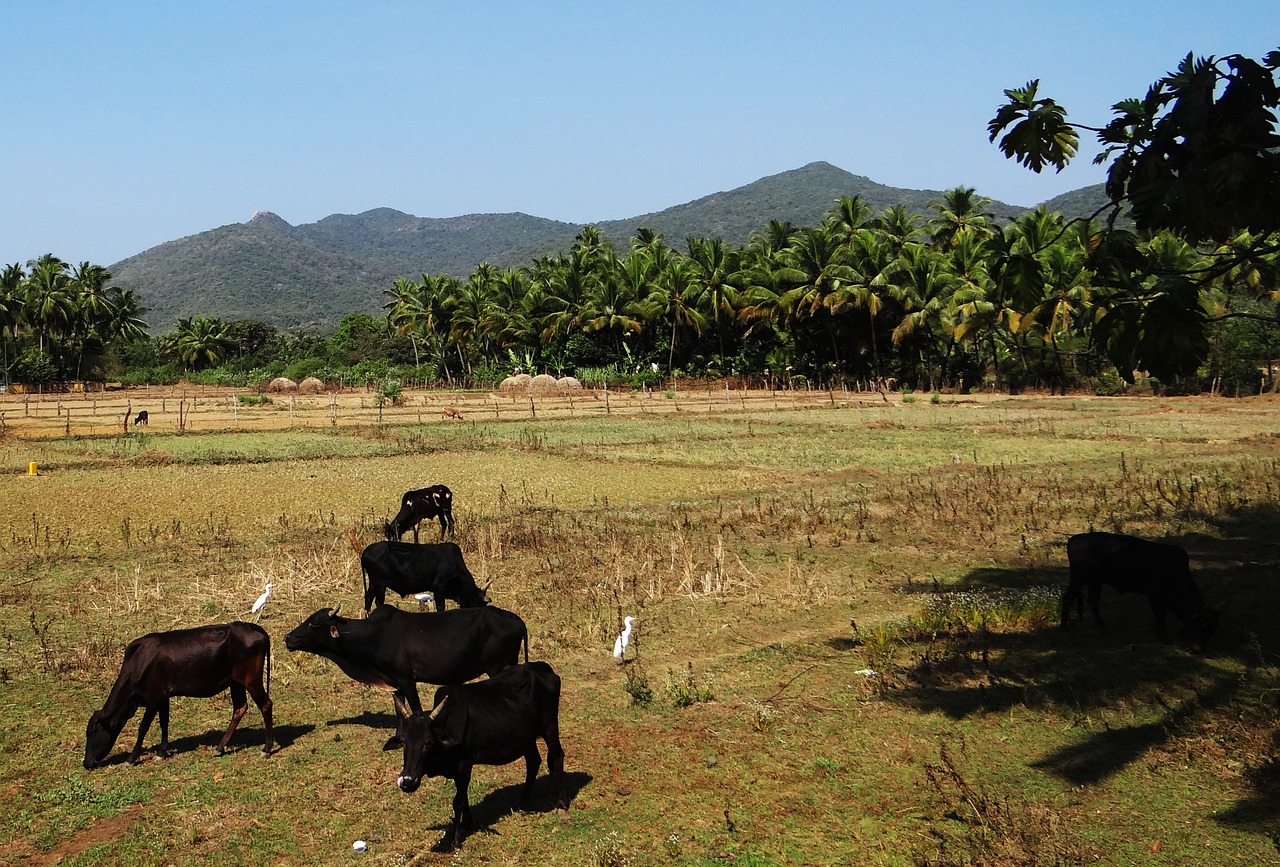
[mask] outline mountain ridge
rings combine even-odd
[[[312,223],[293,225],[269,210],[256,210],[247,222],[229,224],[163,243],[109,266],[117,285],[134,291],[146,308],[153,333],[166,332],[178,319],[202,314],[227,319],[257,319],[284,328],[329,329],[347,312],[381,313],[384,289],[400,277],[415,279],[425,272],[466,277],[482,261],[504,268],[527,263],[538,256],[567,250],[583,227],[591,224],[622,249],[642,225],[664,235],[670,245],[682,248],[686,236],[719,237],[738,246],[775,218],[801,226],[818,224],[840,196],[859,196],[877,212],[897,204],[923,214],[944,192],[890,187],[820,161],[657,211],[628,218],[576,224],[516,212],[421,218],[387,206],[353,214],[332,214]],[[1069,217],[1088,215],[1106,200],[1101,184],[1072,191],[1042,204]],[[989,210],[1003,223],[1030,209],[992,200]]]

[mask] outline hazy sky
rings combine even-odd
[[[963,184],[1010,204],[1028,205],[1103,179],[1090,145],[1065,173],[1036,175],[1003,158],[985,133],[1004,90],[1040,77],[1041,92],[1066,104],[1074,121],[1101,126],[1121,98],[1138,97],[1187,53],[1261,55],[1280,46],[1280,10],[1274,0],[969,3],[937,2],[426,2],[172,2],[6,0],[0,7],[0,93],[7,108],[0,149],[7,196],[0,223],[0,263],[23,262],[44,253],[107,265],[168,240],[249,219],[256,209],[272,210],[294,225],[385,206],[428,217],[515,211],[577,223],[638,216],[820,160],[891,186],[944,189]]]

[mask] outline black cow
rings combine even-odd
[[[419,713],[397,698],[397,712],[402,716],[403,764],[397,783],[405,793],[415,792],[424,776],[452,778],[455,784],[452,823],[433,851],[450,851],[463,841],[463,828],[471,826],[471,813],[467,796],[473,765],[506,765],[523,756],[526,763],[526,779],[521,795],[521,807],[527,807],[541,759],[535,740],[542,738],[546,744],[549,773],[555,780],[558,808],[567,808],[564,772],[564,752],[559,739],[558,719],[561,681],[549,664],[540,661],[507,668],[484,681],[443,687],[436,692],[434,708],[429,715]]]
[[[384,604],[386,591],[390,589],[403,597],[412,593],[432,592],[437,612],[444,610],[446,599],[453,599],[463,608],[484,606],[489,603],[485,591],[477,587],[457,544],[452,542],[425,544],[385,541],[368,545],[360,554],[364,591],[364,608],[367,613],[375,603],[379,606]]]
[[[452,504],[453,496],[451,490],[443,484],[437,484],[426,488],[408,491],[403,494],[399,513],[388,523],[384,523],[385,539],[392,541],[399,541],[405,533],[412,529],[415,543],[418,541],[418,526],[421,521],[438,517],[441,525],[441,537],[454,534],[454,521],[452,513]]]
[[[522,644],[527,662],[527,628],[519,616],[495,607],[455,609],[437,613],[409,613],[387,604],[378,608],[366,619],[354,619],[338,616],[338,608],[318,610],[284,638],[290,651],[304,651],[328,658],[352,679],[369,686],[391,690],[405,698],[417,713],[422,711],[416,683],[456,684],[518,664]]]
[[[139,707],[146,708],[129,762],[136,763],[153,718],[159,713],[162,739],[156,753],[165,758],[168,748],[169,698],[173,696],[210,697],[230,688],[234,710],[227,730],[217,747],[223,753],[247,707],[246,690],[258,706],[265,722],[266,738],[262,754],[270,755],[273,745],[272,701],[269,697],[270,675],[270,638],[262,627],[242,621],[224,624],[148,634],[131,642],[126,649],[121,669],[103,708],[91,714],[86,731],[84,767],[90,770],[108,755],[121,731]]]
[[[149,424],[149,416],[148,411],[142,410],[138,412],[133,421],[133,426],[144,425],[144,426]]]
[[[1067,545],[1070,580],[1061,600],[1061,625],[1066,628],[1072,602],[1076,603],[1079,620],[1083,618],[1084,595],[1087,587],[1089,605],[1101,629],[1106,630],[1098,609],[1102,583],[1109,585],[1123,593],[1136,592],[1146,595],[1155,614],[1158,638],[1165,641],[1165,612],[1171,612],[1183,622],[1187,638],[1193,645],[1202,645],[1217,627],[1221,612],[1205,607],[1190,571],[1187,552],[1180,546],[1111,533],[1092,532],[1070,536]]]

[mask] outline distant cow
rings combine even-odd
[[[230,688],[233,706],[231,721],[217,748],[223,753],[247,707],[246,690],[262,712],[266,733],[263,755],[271,754],[273,743],[272,702],[269,697],[270,667],[270,638],[260,626],[243,622],[232,623],[148,634],[131,642],[126,649],[121,669],[103,708],[91,714],[86,731],[84,767],[90,770],[109,754],[122,729],[139,707],[146,708],[129,762],[136,763],[153,718],[159,714],[162,739],[156,753],[165,758],[168,748],[169,700],[171,696],[210,697]]]
[[[134,427],[141,425],[145,426],[149,424],[149,416],[148,411],[142,410],[138,412],[133,421]]]
[[[446,598],[454,600],[461,607],[479,607],[489,603],[485,591],[476,586],[474,578],[466,566],[459,546],[452,542],[430,544],[384,541],[368,545],[361,554],[361,565],[364,588],[364,606],[366,613],[375,605],[384,605],[386,590],[391,590],[403,597],[412,593],[432,592],[437,612],[444,610]]]
[[[495,607],[454,609],[437,613],[411,613],[387,604],[376,609],[366,620],[339,617],[338,608],[318,610],[284,638],[288,650],[308,652],[330,659],[349,677],[370,687],[392,690],[405,698],[416,713],[422,711],[416,683],[449,684],[461,683],[518,664],[522,645],[527,662],[527,628],[519,616]]]
[[[400,509],[391,522],[384,524],[385,539],[392,541],[399,541],[405,533],[412,529],[415,543],[418,541],[418,525],[421,521],[438,517],[441,525],[441,539],[447,534],[452,535],[454,531],[454,522],[452,512],[453,494],[446,485],[438,484],[426,488],[408,491],[403,494]]]
[[[457,408],[452,406],[445,406],[442,411],[442,418],[452,418],[460,421],[463,420],[463,416]]]
[[[1111,585],[1122,593],[1137,592],[1147,597],[1155,614],[1158,638],[1165,641],[1165,612],[1171,612],[1182,621],[1187,638],[1193,644],[1200,645],[1206,642],[1218,624],[1220,611],[1206,608],[1190,572],[1187,552],[1180,546],[1111,533],[1092,532],[1070,536],[1067,545],[1070,580],[1061,600],[1061,624],[1065,628],[1069,619],[1071,603],[1075,601],[1079,619],[1083,619],[1084,594],[1087,588],[1089,605],[1101,629],[1106,629],[1099,612],[1101,584]]]
[[[440,688],[436,693],[434,708],[428,716],[415,711],[399,698],[395,702],[402,719],[403,765],[397,783],[405,793],[415,792],[424,776],[452,778],[455,784],[452,822],[433,851],[449,851],[463,842],[463,830],[473,822],[467,795],[473,765],[505,765],[523,757],[526,763],[526,778],[519,803],[527,807],[541,761],[536,740],[541,737],[547,746],[547,764],[557,789],[557,807],[567,808],[564,772],[564,751],[559,739],[558,720],[561,680],[546,662],[534,662],[505,669],[484,681]]]

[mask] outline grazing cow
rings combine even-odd
[[[133,421],[134,427],[141,425],[145,426],[149,424],[149,415],[147,410],[142,410],[138,412]]]
[[[463,420],[463,416],[457,408],[452,406],[447,406],[443,408],[442,414],[442,418],[452,418],[460,421]]]
[[[430,544],[384,541],[368,545],[361,553],[361,564],[364,589],[364,608],[367,613],[375,603],[379,606],[384,604],[386,591],[390,589],[403,597],[412,593],[432,592],[437,612],[444,610],[446,598],[455,600],[460,607],[477,607],[489,604],[485,591],[476,586],[474,578],[466,566],[459,546],[452,542]]]
[[[136,763],[153,718],[159,713],[162,740],[156,754],[166,758],[168,749],[169,700],[171,696],[210,697],[230,688],[234,710],[227,730],[218,745],[219,754],[224,752],[247,707],[246,690],[258,706],[265,722],[266,737],[262,755],[270,755],[273,745],[272,701],[269,697],[270,675],[270,638],[260,626],[243,622],[224,624],[148,634],[131,642],[126,649],[121,669],[103,708],[91,714],[86,731],[84,767],[90,770],[107,756],[124,726],[140,706],[146,708],[129,762]]]
[[[438,484],[423,489],[411,490],[403,494],[400,510],[392,521],[383,525],[386,539],[390,541],[400,541],[404,533],[413,529],[414,542],[418,542],[418,524],[422,521],[438,517],[441,525],[441,539],[447,534],[452,535],[454,531],[454,522],[452,512],[452,493],[446,485]]]
[[[522,644],[527,662],[527,628],[519,616],[495,607],[454,609],[437,613],[412,613],[384,604],[363,620],[338,616],[338,607],[318,610],[287,635],[284,642],[289,650],[309,652],[329,659],[353,680],[375,688],[389,689],[407,699],[415,712],[422,712],[416,683],[456,684],[518,664]]]
[[[1123,593],[1136,592],[1146,595],[1155,614],[1158,638],[1165,640],[1165,614],[1170,611],[1182,621],[1187,638],[1194,645],[1203,645],[1218,625],[1220,611],[1205,607],[1190,571],[1187,552],[1180,546],[1111,533],[1091,532],[1071,536],[1066,544],[1071,578],[1061,600],[1061,625],[1066,628],[1072,602],[1076,603],[1078,618],[1083,619],[1084,594],[1087,588],[1089,605],[1101,629],[1106,630],[1099,611],[1101,584],[1108,584]]]
[[[415,711],[402,700],[396,699],[397,711],[402,716],[403,766],[397,781],[401,790],[409,794],[417,790],[423,777],[448,777],[455,782],[452,823],[432,851],[449,851],[463,842],[463,828],[471,826],[471,813],[467,796],[473,765],[506,765],[523,756],[526,763],[526,777],[520,800],[521,808],[527,807],[541,761],[536,741],[540,737],[546,743],[548,768],[557,788],[557,808],[567,808],[564,772],[564,752],[559,739],[558,720],[561,680],[546,662],[534,662],[505,669],[487,680],[441,688],[436,692],[434,708],[428,716]]]

